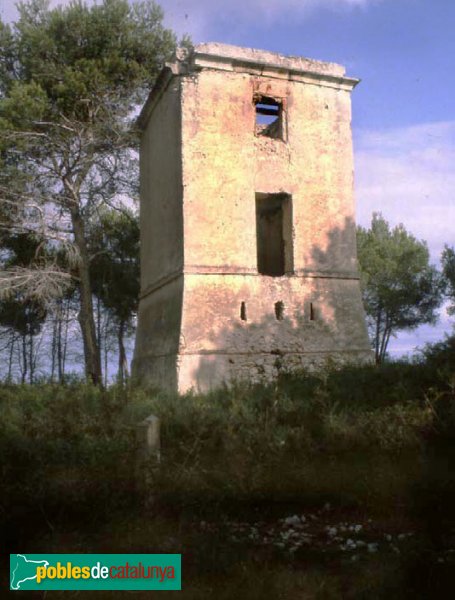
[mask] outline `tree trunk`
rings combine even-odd
[[[29,334],[29,383],[33,385],[34,379],[34,366],[35,368],[34,361],[33,353],[34,349],[34,337],[31,331]]]
[[[384,332],[383,342],[381,347],[380,362],[384,362],[386,355],[387,350],[391,335],[392,331],[391,326],[387,325]]]
[[[79,251],[80,259],[78,271],[79,275],[80,307],[78,318],[81,330],[83,341],[86,377],[91,380],[96,385],[102,385],[101,361],[94,317],[92,293],[89,270],[89,257],[85,237],[84,224],[78,209],[73,209],[71,212],[75,243]]]
[[[107,387],[108,375],[108,354],[109,350],[108,343],[108,339],[109,317],[108,312],[104,320],[103,327],[104,332],[103,339],[104,345],[103,343],[104,357],[104,377],[105,387]],[[101,322],[101,315],[100,320]]]
[[[60,350],[59,358],[60,356],[59,371],[59,377],[60,382],[63,382],[65,376],[66,366],[67,349],[68,343],[68,330],[70,318],[69,316],[70,312],[70,299],[68,299],[63,313],[64,317],[63,340],[62,339],[62,321],[60,327],[60,338],[59,336],[60,343],[59,352]]]
[[[62,317],[63,319],[62,310],[62,305],[59,300],[56,327],[57,330],[56,335],[56,344],[57,366],[58,380],[60,384],[63,382],[62,361]]]
[[[51,357],[51,382],[54,382],[56,363],[57,343],[58,323],[57,319],[59,305],[57,301],[57,309],[54,317],[52,329]]]
[[[101,323],[101,300],[97,295],[96,300],[96,324],[97,338],[101,356],[102,354],[103,346],[105,346],[105,339],[103,339]]]
[[[121,385],[123,385],[128,376],[128,370],[126,354],[124,343],[125,320],[121,320],[119,324],[118,331],[118,380]]]
[[[381,331],[380,327],[381,323],[381,312],[379,309],[376,316],[376,324],[375,345],[375,360],[376,364],[380,364],[380,337]]]
[[[22,357],[23,365],[22,363],[21,383],[23,384],[25,383],[27,375],[27,354],[26,339],[26,335],[24,332],[21,337],[22,339]]]
[[[15,337],[13,333],[10,337],[11,340],[8,361],[8,377],[7,379],[8,383],[12,383],[12,370],[13,358],[15,342]]]

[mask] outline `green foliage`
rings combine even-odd
[[[69,385],[0,386],[0,469],[3,487],[0,512],[14,528],[25,515],[45,514],[54,526],[59,519],[72,523],[78,518],[99,521],[112,510],[131,511],[143,497],[136,481],[138,449],[134,426],[151,413],[160,416],[162,427],[162,459],[160,467],[144,464],[138,470],[142,479],[146,478],[157,503],[174,508],[185,506],[202,509],[222,503],[231,507],[243,502],[283,502],[313,505],[329,500],[337,505],[358,507],[383,514],[408,501],[416,489],[430,490],[421,470],[427,458],[429,439],[452,446],[455,436],[455,343],[452,337],[440,345],[430,348],[415,363],[385,364],[377,368],[359,367],[319,374],[283,375],[275,385],[266,386],[241,384],[204,395],[191,393],[182,396],[113,387],[106,391],[76,381]]]
[[[443,274],[445,281],[446,288],[445,292],[451,304],[448,309],[449,314],[455,314],[455,249],[446,245],[442,254],[442,260]]]
[[[40,332],[45,320],[47,312],[44,304],[36,299],[25,298],[19,293],[11,293],[5,298],[0,299],[0,326],[15,331],[21,336],[33,336]],[[18,234],[9,236],[3,236],[3,248],[4,260],[0,262],[1,268],[8,267],[24,267],[39,259],[42,242],[34,236],[26,234]]]
[[[140,398],[126,411],[123,393],[114,388],[107,395],[96,387],[75,382],[64,387],[55,385],[15,386],[0,385],[0,467],[3,483],[3,493],[0,502],[0,514],[12,525],[25,514],[37,517],[40,523],[45,514],[52,523],[56,519],[89,519],[95,503],[98,509],[93,512],[93,519],[103,520],[106,510],[133,505],[135,500],[134,474],[136,450],[133,422],[128,416],[146,416]]]
[[[382,362],[385,358],[390,337],[398,331],[405,329],[414,329],[423,323],[434,323],[437,319],[437,309],[442,302],[443,284],[440,274],[429,262],[429,252],[425,242],[417,240],[401,225],[391,229],[386,220],[379,214],[374,213],[370,230],[359,227],[357,231],[358,258],[362,279],[363,299],[376,358],[377,362]]]
[[[94,292],[102,301],[104,306],[112,311],[118,321],[129,322],[137,309],[140,288],[139,251],[139,227],[138,218],[130,211],[124,210],[120,212],[113,210],[104,210],[101,214],[99,221],[96,225],[92,225],[90,231],[90,250],[93,258],[90,266]]]
[[[7,118],[10,126],[20,131],[25,130],[33,126],[34,121],[42,119],[48,110],[48,100],[44,91],[40,85],[34,81],[22,84],[16,81],[12,83],[8,96],[1,103],[1,114],[3,118],[3,126],[6,130]]]
[[[161,417],[163,438],[163,468],[155,478],[159,495],[168,500],[197,504],[213,501],[231,502],[271,499],[292,502],[320,502],[327,499],[387,511],[400,496],[404,502],[418,480],[428,435],[440,435],[447,429],[455,434],[455,414],[441,423],[440,414],[446,414],[454,387],[453,339],[412,363],[387,363],[379,367],[351,367],[317,376],[303,373],[282,375],[276,385],[264,386],[240,385],[205,395],[161,396],[152,399],[153,412]]]
[[[12,329],[22,336],[34,336],[40,331],[46,317],[46,309],[39,303],[32,300],[8,300],[0,301],[0,326]]]
[[[101,210],[98,222],[90,226],[89,240],[91,256],[90,271],[93,292],[100,300],[113,319],[116,329],[116,335],[118,343],[118,373],[117,378],[119,383],[123,383],[128,374],[128,365],[124,343],[124,335],[134,333],[133,318],[137,310],[140,288],[139,249],[139,225],[138,218],[129,210],[118,211],[110,209]]]
[[[1,154],[0,175],[0,197],[13,215],[0,215],[9,227],[28,228],[30,205],[37,207],[38,222],[34,224],[67,257],[68,273],[78,286],[80,303],[79,320],[83,341],[86,374],[95,382],[101,382],[101,363],[93,310],[93,286],[90,278],[89,229],[104,206],[122,205],[122,199],[135,197],[139,169],[134,152],[138,141],[133,123],[135,110],[145,99],[161,66],[173,53],[176,43],[175,34],[162,26],[163,14],[159,6],[150,0],[130,4],[127,0],[106,0],[88,5],[78,0],[51,10],[47,0],[30,0],[19,5],[19,20],[12,27],[0,24],[0,111]],[[46,269],[44,264],[41,269],[42,278],[49,277],[49,285],[39,286],[39,277],[21,279],[25,294],[36,294],[56,289],[61,296],[64,286],[52,284],[52,279],[61,282],[67,281],[60,268]],[[12,285],[13,278],[4,276],[4,285]]]
[[[85,178],[94,175],[93,167],[97,166],[99,175],[101,157],[110,154],[111,161],[118,150],[134,147],[136,141],[130,129],[131,111],[145,99],[161,65],[172,53],[176,42],[174,34],[162,26],[162,9],[151,0],[130,4],[125,0],[108,0],[90,6],[79,1],[51,10],[46,0],[32,0],[20,4],[19,19],[12,27],[0,23],[0,54],[3,58],[0,64],[0,127],[4,152],[22,152],[20,171],[33,167],[34,184],[47,173],[47,201],[51,200],[59,181],[80,194]],[[111,187],[117,181],[112,173]]]
[[[126,111],[138,101],[146,88],[150,86],[163,60],[175,46],[175,35],[162,26],[162,9],[152,1],[139,2],[131,5],[125,0],[107,0],[99,4],[88,5],[77,0],[66,6],[51,10],[46,0],[32,0],[20,4],[20,17],[13,27],[3,26],[1,40],[2,50],[10,60],[4,62],[3,93],[10,96],[13,89],[18,89],[18,80],[23,87],[31,84],[40,86],[49,102],[49,109],[55,117],[76,118],[80,121],[92,122],[112,110],[112,104],[101,104],[102,100],[110,99],[118,103],[122,102]]]

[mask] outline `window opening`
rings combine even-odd
[[[268,194],[256,193],[256,226],[257,248],[257,267],[259,273],[270,276],[282,276],[293,271],[292,209],[291,197],[287,194]]]
[[[275,313],[276,319],[280,321],[283,320],[284,316],[284,303],[281,301],[279,301],[275,303]]]
[[[314,321],[315,319],[315,312],[313,304],[314,303],[310,303],[310,321]]]
[[[246,303],[243,300],[241,303],[240,312],[240,316],[241,320],[246,321],[247,321]]]
[[[255,130],[256,136],[263,136],[278,139],[283,139],[283,110],[282,103],[273,98],[262,96],[255,97],[255,109],[256,115]]]

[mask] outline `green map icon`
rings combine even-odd
[[[28,581],[35,580],[37,576],[36,571],[38,566],[48,567],[49,562],[45,560],[40,561],[27,559],[25,555],[18,554],[10,556],[10,562],[11,566],[10,575],[11,573],[10,588],[13,590],[21,590],[21,585]]]

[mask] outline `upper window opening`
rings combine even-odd
[[[281,101],[265,96],[258,96],[255,100],[256,121],[255,128],[256,135],[268,137],[276,139],[283,139],[283,109]]]

